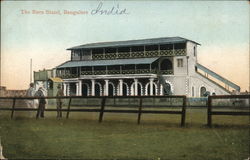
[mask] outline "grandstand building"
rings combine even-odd
[[[164,95],[186,95],[190,97],[202,97],[206,93],[221,95],[231,94],[234,91],[240,91],[240,87],[198,63],[197,60],[197,48],[200,44],[194,41],[179,37],[165,37],[159,38],[135,40],[95,43],[86,44],[66,49],[71,52],[71,59],[55,68],[55,77],[61,77],[65,95],[104,96],[117,96]]]

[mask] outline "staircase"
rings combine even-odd
[[[197,63],[196,66],[196,72],[205,78],[211,81],[219,86],[223,89],[227,91],[229,93],[231,93],[229,89],[229,87],[236,90],[236,91],[240,92],[240,87],[232,82],[223,77],[209,69],[205,67],[200,64]],[[224,84],[226,86],[224,87],[210,78],[209,79],[208,75],[212,77],[218,81],[219,82]],[[198,69],[204,72],[206,74],[204,75],[198,71]]]

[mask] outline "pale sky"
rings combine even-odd
[[[65,1],[1,1],[1,56],[2,60],[1,73],[1,85],[5,86],[9,89],[27,89],[29,84],[30,79],[29,66],[32,57],[34,72],[44,68],[50,69],[70,59],[70,52],[65,49],[78,45],[95,42],[114,41],[150,38],[179,36],[185,38],[195,41],[201,44],[198,48],[198,62],[203,65],[240,86],[242,91],[249,90],[249,12],[250,6],[248,1],[160,1]],[[102,9],[110,9],[114,6],[115,11],[118,8],[120,12],[125,9],[127,14],[117,15],[92,15],[91,11],[97,8],[100,2],[103,3]],[[41,11],[59,11],[61,15],[43,14],[32,14],[32,10]],[[73,11],[80,11],[87,12],[87,14],[73,15],[68,15],[64,14],[64,10]],[[22,10],[30,11],[30,14],[22,14]]]

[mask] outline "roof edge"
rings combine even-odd
[[[196,42],[182,37],[177,36],[175,37],[163,37],[153,38],[141,39],[127,40],[113,41],[98,42],[90,43],[88,43],[81,45],[76,46],[65,49],[68,50],[72,50],[78,48],[82,47],[81,46],[94,44],[103,43],[111,43],[118,42],[122,43],[120,42],[136,41],[146,40],[150,40],[168,38],[178,38],[188,41],[192,42],[198,45],[202,45]],[[95,47],[98,48],[100,47]],[[102,48],[101,46],[100,48]]]

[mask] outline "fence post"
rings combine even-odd
[[[186,96],[184,96],[183,99],[182,114],[181,119],[181,126],[184,127],[185,125],[186,109]]]
[[[140,124],[141,117],[142,105],[142,98],[140,96],[140,101],[139,105],[138,114],[137,124]]]
[[[67,112],[66,118],[68,119],[69,118],[69,114],[71,105],[71,97],[69,100]]]
[[[13,99],[12,110],[11,115],[11,119],[12,119],[14,114],[15,106],[16,99],[14,97]]]
[[[207,124],[210,128],[212,125],[212,115],[211,110],[212,112],[212,108],[211,104],[212,106],[211,102],[211,98],[212,97],[208,96],[207,109]]]
[[[103,116],[105,105],[106,97],[103,97],[102,99],[100,112],[99,117],[99,123],[101,123],[102,122]]]

